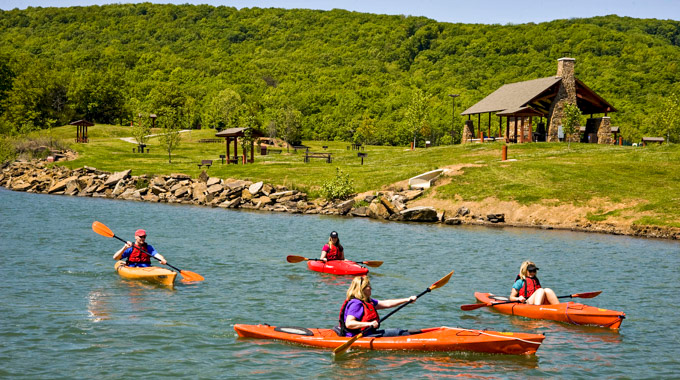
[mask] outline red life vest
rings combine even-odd
[[[369,322],[380,319],[374,304],[371,302],[365,302],[360,300],[363,306],[364,312],[360,322]],[[341,331],[341,335],[345,336],[347,332],[351,333],[353,336],[361,332],[362,329],[348,329],[345,324],[345,314],[347,303],[351,300],[346,300],[343,304],[340,312],[339,319]]]
[[[140,250],[136,243],[132,246],[132,251],[127,260],[125,265],[134,264],[144,264],[151,265],[151,260],[149,255]],[[143,243],[140,247],[147,251],[147,244]]]
[[[341,254],[343,250],[342,246],[332,246],[326,254],[326,259],[330,261],[331,260],[340,260],[341,258]]]
[[[541,286],[539,281],[535,276],[534,278],[526,277],[524,280],[524,285],[520,288],[519,293],[519,295],[528,298],[538,289],[542,287]]]

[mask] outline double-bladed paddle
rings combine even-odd
[[[324,260],[313,258],[312,259],[294,255],[290,255],[285,259],[290,263],[296,263],[304,261],[322,261]],[[370,267],[378,267],[382,265],[384,261],[355,261],[355,262],[360,264],[364,264]]]
[[[478,309],[484,307],[500,305],[514,303],[520,303],[520,301],[503,301],[505,302],[489,303],[482,303],[462,305],[460,310],[468,311]],[[556,298],[593,298],[599,295],[603,291],[597,291],[595,292],[591,292],[571,294],[572,295],[560,296]]]
[[[111,238],[115,238],[127,244],[127,242],[114,234],[111,229],[102,223],[95,220],[92,225],[93,231],[103,236]],[[188,282],[192,282],[203,281],[204,277],[197,273],[185,270],[182,270],[173,266],[166,262],[165,266],[166,265],[178,271],[183,277],[182,281]],[[142,251],[157,260],[160,261],[157,257],[152,256],[145,250],[141,247],[134,245],[135,246]]]
[[[454,271],[451,272],[433,284],[420,294],[416,296],[416,299],[433,290],[442,287],[447,284]],[[333,354],[335,356],[342,355],[355,341],[363,336],[363,331],[353,337],[349,340],[338,347],[334,349]],[[399,307],[382,318],[380,318],[380,322],[384,321],[392,315],[404,307],[413,302],[414,301],[410,301],[399,306]]]

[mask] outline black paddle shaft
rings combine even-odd
[[[382,319],[381,317],[379,322],[381,323],[389,317],[404,307],[415,301],[410,301],[401,305],[396,309],[389,313],[383,318]],[[416,299],[427,293],[431,291],[430,287],[429,289],[428,287],[427,289],[418,295],[417,294]]]
[[[133,244],[134,247],[136,247],[151,257],[159,261],[160,262],[161,260],[154,256],[151,256],[148,251],[147,251],[143,248],[137,245]],[[181,272],[181,270],[171,265],[166,261],[166,265],[174,269],[179,272]],[[127,244],[127,241],[119,237],[114,234],[114,236],[113,237]]]

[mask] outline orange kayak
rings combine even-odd
[[[422,329],[420,333],[406,336],[390,337],[363,337],[356,340],[352,347],[371,350],[408,350],[431,351],[463,351],[523,355],[534,354],[546,336],[539,334],[501,332],[444,327]],[[267,325],[251,325],[237,324],[233,326],[239,337],[246,338],[272,339],[316,347],[334,349],[346,342],[351,338],[338,336],[332,329],[326,329],[291,327],[278,327]]]
[[[508,303],[496,305],[489,307],[501,313],[526,317],[536,319],[543,319],[569,323],[579,325],[589,325],[617,329],[619,328],[625,316],[624,312],[617,311],[599,308],[574,302],[566,302],[554,305],[529,305],[521,303]],[[480,302],[488,304],[507,302],[508,298],[487,293],[475,292],[475,298]]]
[[[129,267],[125,265],[125,261],[117,261],[114,267],[120,276],[124,278],[143,281],[168,286],[173,286],[177,274],[178,273],[164,268],[151,266],[149,267]]]

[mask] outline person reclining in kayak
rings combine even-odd
[[[344,260],[344,249],[339,240],[338,233],[334,231],[330,233],[329,240],[327,244],[323,246],[321,255],[319,259],[326,262],[333,260]]]
[[[358,276],[353,279],[347,292],[347,297],[341,308],[339,318],[339,324],[340,336],[352,337],[364,331],[363,337],[385,337],[406,335],[410,335],[409,331],[396,328],[377,330],[380,324],[380,319],[377,310],[395,307],[408,302],[415,302],[417,296],[412,296],[408,298],[385,300],[379,301],[371,298],[371,287],[369,278],[366,276]]]
[[[547,299],[549,304],[558,304],[559,300],[553,290],[549,288],[542,288],[536,274],[539,269],[532,261],[526,261],[521,264],[520,271],[511,290],[510,301],[518,301],[524,303],[535,305],[543,305]]]
[[[135,244],[129,241],[118,251],[113,255],[113,259],[116,260],[126,259],[126,265],[132,267],[147,267],[151,266],[151,255],[159,259],[160,263],[165,265],[167,262],[164,257],[160,254],[149,244],[145,243],[146,235],[146,231],[142,229],[138,229],[135,233]],[[150,253],[150,256],[138,248],[140,247]]]

